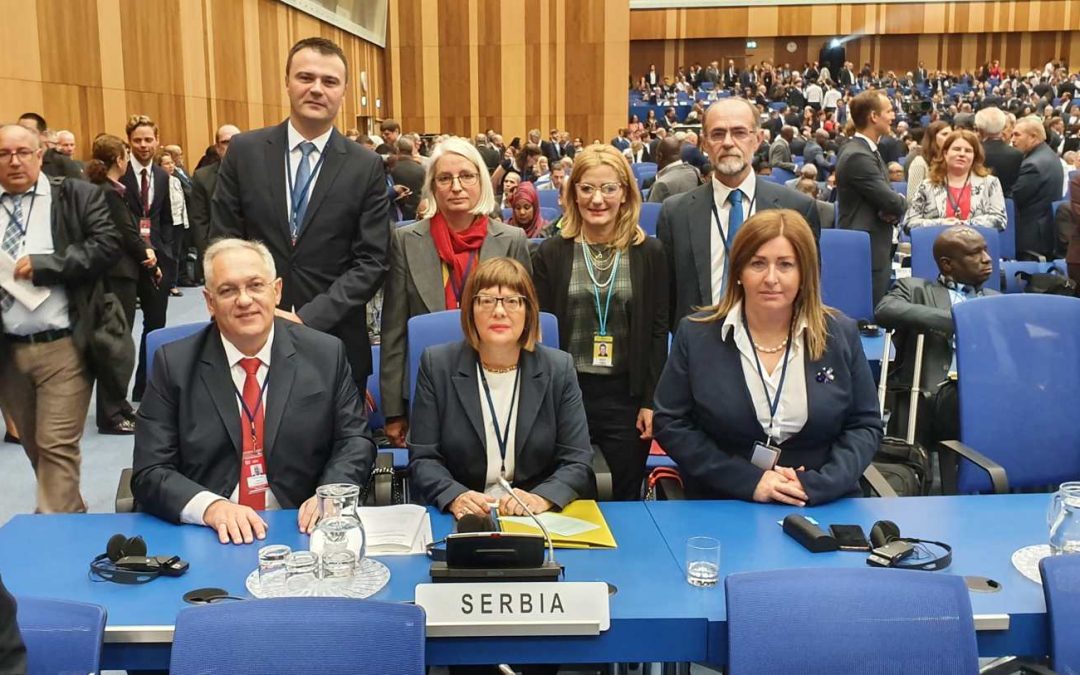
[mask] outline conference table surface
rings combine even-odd
[[[566,581],[603,581],[612,585],[610,629],[598,636],[501,638],[431,638],[426,645],[429,664],[563,662],[694,661],[721,664],[726,660],[726,618],[723,584],[703,590],[686,584],[683,569],[686,538],[697,535],[712,535],[722,541],[721,575],[753,570],[813,567],[863,567],[866,555],[849,552],[811,554],[783,533],[778,523],[788,512],[803,511],[822,523],[858,523],[868,530],[878,518],[895,520],[905,535],[944,541],[954,546],[954,563],[942,573],[985,576],[1001,583],[1000,593],[972,593],[981,655],[1043,654],[1047,651],[1042,591],[1013,568],[1009,558],[1017,548],[1046,541],[1046,495],[1006,495],[1002,496],[852,499],[806,509],[728,501],[603,503],[601,507],[619,545],[615,550],[558,550],[558,559],[566,568]],[[11,592],[102,604],[108,612],[103,668],[166,668],[175,616],[184,606],[182,594],[198,587],[219,587],[245,597],[244,579],[257,565],[257,548],[270,542],[304,549],[308,538],[296,530],[295,511],[266,512],[270,527],[266,541],[250,545],[221,545],[209,528],[173,525],[144,514],[22,515],[0,527],[0,573]],[[102,551],[113,533],[144,536],[151,555],[179,554],[190,563],[190,571],[181,578],[159,578],[146,585],[129,586],[93,581],[88,574],[88,562]],[[391,571],[390,583],[372,599],[390,601],[412,601],[416,584],[429,582],[426,556],[379,556]],[[450,518],[432,511],[433,534],[438,540],[451,530]]]

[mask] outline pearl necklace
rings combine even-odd
[[[490,366],[481,362],[481,364],[484,370],[493,374],[503,374],[512,372],[516,370],[518,366],[517,363],[507,367],[496,367]]]
[[[784,349],[788,345],[788,340],[786,337],[780,344],[774,347],[768,348],[761,346],[757,342],[753,342],[753,345],[756,351],[765,354],[771,354],[776,353]]]

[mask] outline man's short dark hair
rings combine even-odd
[[[320,37],[312,37],[302,39],[293,45],[288,54],[286,65],[286,82],[288,79],[293,58],[296,53],[304,49],[312,49],[320,54],[327,56],[336,56],[340,58],[345,68],[345,81],[348,82],[348,62],[342,49],[334,42],[328,39]]]
[[[39,114],[34,112],[27,112],[20,115],[18,119],[20,121],[27,119],[35,120],[34,121],[37,127],[37,132],[42,133],[46,132],[48,128],[45,118]]]
[[[868,90],[859,94],[852,99],[849,108],[850,116],[857,130],[865,129],[869,123],[871,113],[880,111],[883,107],[883,100],[885,96],[883,92],[878,90]]]
[[[403,135],[395,141],[396,149],[398,154],[410,156],[413,154],[415,147],[411,139]]]
[[[399,123],[392,119],[388,119],[383,121],[380,125],[381,131],[401,132],[401,128]]]

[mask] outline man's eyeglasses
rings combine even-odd
[[[716,143],[723,142],[727,136],[730,136],[734,142],[743,142],[749,139],[752,134],[752,130],[742,127],[737,127],[732,129],[715,128],[710,131],[708,136],[710,141]]]
[[[232,301],[238,298],[242,291],[246,291],[247,295],[253,297],[260,297],[266,294],[271,289],[271,284],[263,281],[255,281],[242,287],[227,285],[219,288],[216,293],[217,297],[223,300]]]
[[[441,188],[447,188],[451,186],[456,178],[462,187],[471,187],[476,185],[480,174],[468,172],[464,172],[455,176],[450,174],[440,174],[435,177],[435,183]]]
[[[595,186],[587,183],[580,183],[575,186],[578,196],[584,198],[591,198],[598,189],[604,197],[612,197],[618,194],[623,188],[621,183],[605,183],[599,186]]]
[[[474,303],[478,310],[485,313],[489,313],[493,312],[496,306],[501,303],[505,311],[509,313],[514,313],[520,311],[525,307],[526,297],[519,295],[501,297],[497,296],[481,295],[477,295],[474,299]]]
[[[9,150],[0,150],[0,162],[10,162],[13,157],[17,157],[22,162],[30,161],[30,159],[37,151],[31,149],[24,148],[13,151]]]

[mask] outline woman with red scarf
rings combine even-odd
[[[394,230],[391,245],[390,270],[385,282],[381,334],[380,381],[386,436],[397,447],[405,447],[408,408],[407,323],[412,316],[458,308],[467,278],[480,261],[496,257],[514,257],[532,273],[527,238],[521,229],[489,219],[486,215],[495,209],[495,197],[485,163],[474,146],[463,139],[454,137],[440,143],[432,154],[425,179],[421,201],[429,206],[419,214],[423,220]]]

